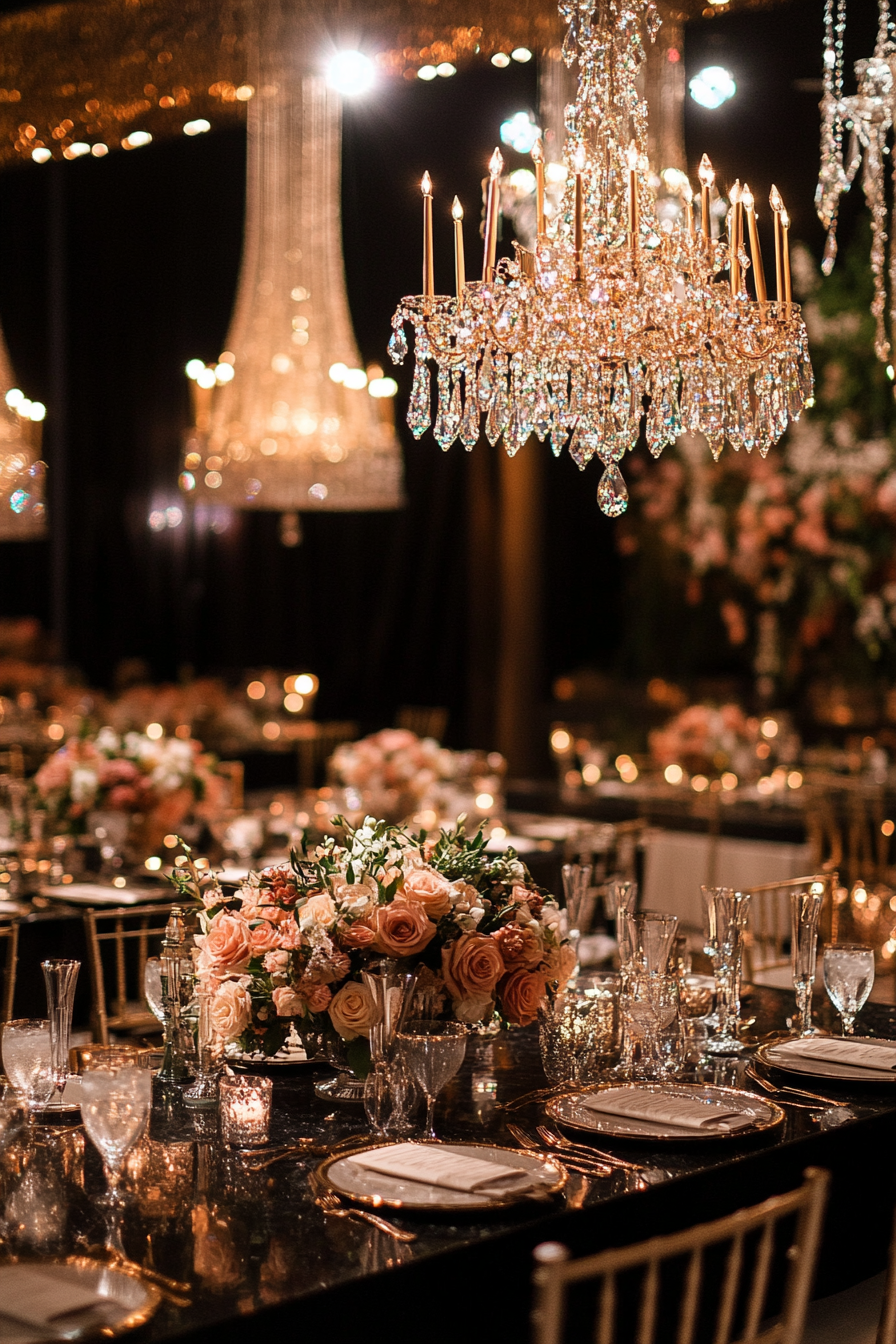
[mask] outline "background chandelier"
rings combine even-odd
[[[303,20],[303,7],[269,0],[259,9],[257,62],[249,104],[246,227],[241,276],[225,350],[214,367],[192,360],[187,371],[193,380],[195,425],[187,440],[180,484],[187,497],[219,505],[284,511],[397,509],[403,501],[401,454],[394,428],[391,399],[397,385],[378,370],[361,368],[348,306],[342,251],[340,196],[341,100],[322,77],[295,66],[321,45]]]
[[[830,275],[837,253],[836,229],[840,196],[849,190],[859,168],[863,164],[862,184],[871,216],[871,266],[874,282],[875,351],[883,363],[890,359],[891,347],[887,332],[887,221],[886,184],[890,151],[887,143],[893,128],[896,97],[896,47],[893,42],[889,0],[879,0],[879,26],[873,57],[855,62],[858,87],[856,95],[843,96],[846,0],[832,0],[826,0],[824,46],[824,93],[822,103],[821,164],[816,196],[817,213],[829,231],[821,269]],[[896,328],[896,239],[890,238],[890,328]],[[851,128],[847,149],[844,154],[844,129]]]
[[[434,295],[432,253],[432,183],[425,176],[423,294],[403,299],[393,318],[390,355],[400,363],[408,351],[404,322],[414,325],[416,364],[407,422],[417,438],[432,424],[429,359],[437,365],[437,409],[432,432],[444,450],[459,437],[468,450],[479,440],[481,413],[490,443],[501,437],[510,456],[534,433],[559,455],[568,438],[570,455],[583,469],[595,454],[605,466],[596,495],[605,514],[619,516],[629,497],[618,463],[637,444],[643,420],[653,456],[686,431],[702,431],[717,459],[725,443],[766,454],[812,393],[805,327],[789,290],[788,219],[778,192],[772,188],[777,283],[774,301],[768,297],[762,268],[754,197],[746,185],[729,190],[728,241],[713,237],[711,205],[715,174],[705,155],[700,165],[700,228],[695,221],[690,184],[682,172],[675,179],[684,203],[683,219],[660,221],[648,182],[647,107],[635,82],[645,55],[642,26],[653,39],[661,23],[653,0],[599,0],[599,4],[561,2],[560,15],[569,26],[562,53],[567,63],[580,62],[575,102],[566,109],[565,184],[560,210],[548,222],[544,209],[543,149],[535,146],[537,237],[534,253],[515,245],[516,260],[495,262],[502,157],[496,149],[489,166],[482,281],[466,282],[461,204],[454,202],[456,297]],[[747,273],[752,267],[755,298],[747,290]]]
[[[37,540],[46,536],[47,528],[44,492],[46,465],[41,459],[42,424],[45,414],[43,403],[29,400],[14,384],[14,376],[5,343],[0,332],[0,422],[0,541]]]

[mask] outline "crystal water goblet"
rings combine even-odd
[[[422,1089],[426,1100],[425,1138],[436,1139],[433,1122],[435,1105],[438,1095],[459,1070],[465,1057],[468,1030],[462,1023],[449,1021],[420,1020],[409,1024],[398,1035],[404,1060]]]
[[[750,893],[736,891],[731,888],[703,886],[701,890],[704,904],[706,946],[713,963],[717,989],[717,1030],[706,1046],[710,1054],[739,1054],[743,1047],[737,1036],[740,1008],[740,984],[744,933],[750,906]]]
[[[36,1113],[47,1106],[55,1090],[49,1019],[14,1019],[3,1025],[0,1049],[4,1070],[10,1082],[27,1105],[29,1122],[33,1123]]]
[[[100,1202],[111,1206],[121,1202],[120,1182],[125,1157],[146,1131],[151,1105],[151,1071],[141,1068],[125,1051],[118,1055],[110,1049],[98,1063],[87,1062],[82,1078],[81,1112],[85,1130],[102,1157],[108,1192]]]
[[[841,944],[828,947],[824,950],[823,971],[825,985],[829,998],[840,1016],[844,1036],[854,1034],[855,1017],[861,1010],[868,998],[874,982],[875,971],[874,952],[870,946],[858,944]]]
[[[791,955],[793,982],[796,995],[797,1017],[796,1034],[801,1037],[819,1034],[812,1023],[812,995],[816,972],[818,924],[824,892],[823,883],[814,883],[806,890],[794,890],[790,892],[791,912]]]

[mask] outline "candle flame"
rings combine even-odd
[[[544,149],[542,139],[539,137],[535,142],[531,151],[531,157],[535,163],[543,162],[544,157]]]
[[[429,172],[425,170],[421,183],[421,191],[424,196],[432,196],[432,181]]]
[[[790,225],[790,220],[789,215],[785,208],[780,211],[780,218],[781,224],[784,229],[789,229]]]
[[[680,197],[686,205],[690,205],[693,200],[693,191],[689,182],[685,179],[680,188]]]
[[[713,185],[715,178],[715,172],[707,155],[704,152],[698,170],[698,175],[703,186],[708,187]]]
[[[773,184],[770,191],[769,200],[770,205],[774,211],[779,212],[784,209],[784,205],[783,200],[775,184]]]
[[[742,199],[742,189],[739,179],[737,179],[730,189],[729,192],[729,199],[733,205],[737,205]]]
[[[582,173],[586,165],[586,152],[584,146],[577,146],[572,155],[572,162],[575,173]]]
[[[455,194],[451,209],[452,218],[456,221],[461,221],[464,217],[464,213],[462,205],[458,197]]]
[[[496,147],[489,161],[489,171],[492,177],[496,177],[500,175],[504,166],[504,160],[499,148]]]
[[[754,211],[754,198],[752,193],[749,188],[748,184],[744,183],[741,193],[741,202],[744,208],[748,212]]]
[[[634,140],[632,140],[626,152],[626,159],[627,165],[630,171],[637,171],[639,164],[639,154],[637,146]]]

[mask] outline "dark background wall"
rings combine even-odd
[[[276,514],[240,515],[222,536],[192,525],[154,535],[146,524],[150,507],[175,500],[179,445],[189,415],[184,365],[189,357],[215,358],[224,343],[240,259],[246,140],[230,129],[92,160],[14,168],[0,178],[0,316],[22,388],[48,405],[46,454],[51,468],[66,440],[65,498],[53,500],[63,542],[0,545],[0,616],[35,614],[54,629],[65,657],[95,683],[108,684],[120,659],[140,657],[159,680],[187,670],[229,672],[256,665],[308,666],[321,676],[320,714],[389,722],[397,703],[448,704],[453,742],[466,741],[471,651],[467,517],[474,465],[459,443],[444,455],[429,436],[417,444],[404,432],[409,507],[399,514],[304,516],[304,544],[292,551],[279,545]],[[428,167],[436,184],[436,286],[448,291],[453,281],[448,205],[456,191],[474,214],[482,172],[505,116],[536,105],[535,62],[501,71],[484,64],[432,84],[387,82],[362,101],[346,104],[344,124],[344,246],[350,298],[362,356],[382,362],[395,300],[419,285],[419,176]],[[715,18],[689,27],[685,51],[688,77],[707,63],[728,65],[739,83],[737,98],[711,114],[687,99],[686,132],[691,174],[705,149],[724,179],[748,179],[760,203],[776,180],[793,218],[793,232],[819,255],[823,239],[812,204],[818,161],[818,88],[821,66],[822,0],[796,0],[772,11]],[[641,618],[675,643],[678,617],[673,601],[641,614],[633,608],[628,562],[614,552],[613,523],[595,505],[596,467],[581,475],[567,456],[557,462],[543,449],[545,623],[543,648],[533,650],[546,696],[553,676],[583,664],[641,674],[639,642],[627,636]],[[871,53],[876,20],[870,1],[850,12],[849,59]],[[488,563],[472,579],[486,607],[497,580]],[[395,407],[401,423],[409,386],[405,370]],[[846,236],[860,204],[857,195],[844,209]],[[488,620],[474,638],[489,640]]]

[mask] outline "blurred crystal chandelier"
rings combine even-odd
[[[45,414],[43,403],[29,400],[14,384],[14,376],[5,342],[0,334],[0,412],[0,541],[37,540],[46,536],[47,527],[44,491],[46,465],[41,459],[42,424]]]
[[[235,507],[285,511],[396,509],[403,503],[401,454],[393,423],[391,400],[397,385],[378,370],[361,370],[348,307],[342,252],[340,194],[341,102],[322,77],[296,68],[297,53],[316,51],[320,43],[311,40],[302,6],[269,0],[259,8],[255,95],[248,104],[248,154],[245,244],[239,287],[225,351],[211,368],[192,360],[194,426],[187,439],[180,485],[187,497]]]
[[[843,96],[846,0],[836,0],[825,0],[824,93],[822,101],[821,162],[816,198],[817,213],[828,231],[822,266],[824,273],[831,274],[837,253],[836,230],[840,196],[849,191],[859,168],[863,163],[862,185],[871,215],[871,266],[874,282],[875,351],[882,363],[890,360],[891,344],[887,331],[887,217],[886,184],[890,152],[888,141],[896,119],[896,54],[889,0],[879,0],[879,25],[873,57],[855,62],[858,87],[856,95]],[[896,238],[891,238],[889,260],[891,329],[896,331]],[[846,153],[844,149],[844,129],[851,130]]]
[[[677,174],[685,206],[680,222],[660,218],[648,183],[647,106],[635,83],[645,55],[641,24],[653,40],[661,23],[653,0],[560,0],[560,15],[569,26],[562,54],[568,65],[579,59],[576,101],[566,109],[565,182],[560,208],[548,221],[544,207],[544,151],[535,146],[537,237],[534,253],[515,244],[516,259],[495,261],[502,157],[497,149],[490,161],[482,281],[465,282],[461,203],[454,201],[457,297],[434,295],[432,256],[432,183],[425,176],[423,294],[403,299],[393,318],[389,354],[400,364],[408,350],[404,322],[414,325],[416,364],[407,422],[417,438],[431,425],[430,358],[437,364],[438,389],[434,436],[445,450],[459,437],[469,451],[477,441],[484,412],[486,437],[514,455],[533,432],[559,455],[570,434],[569,451],[581,469],[596,455],[605,466],[596,494],[603,512],[616,517],[627,508],[628,494],[618,463],[637,444],[643,420],[652,455],[687,431],[701,431],[718,459],[726,438],[733,448],[767,452],[812,393],[805,327],[789,290],[788,219],[779,194],[773,187],[777,289],[774,302],[768,298],[761,261],[754,197],[746,185],[731,188],[727,242],[712,236],[713,169],[705,155],[700,166],[700,229],[696,227],[688,178]],[[747,292],[747,271],[752,267],[755,298]]]

